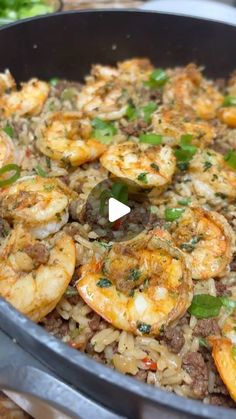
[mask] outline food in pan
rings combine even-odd
[[[98,361],[156,387],[214,404],[235,407],[236,394],[236,275],[235,237],[236,219],[236,77],[234,73],[228,80],[209,80],[203,75],[205,71],[194,64],[172,69],[154,68],[148,59],[131,59],[112,67],[95,64],[83,84],[52,78],[49,82],[32,79],[18,87],[9,71],[0,75],[0,295],[33,320],[72,347],[84,352]],[[126,226],[122,219],[108,225],[104,211],[105,201],[111,196],[126,204],[130,188],[134,196],[148,196],[148,219],[140,234],[119,242],[119,231]],[[99,217],[93,217],[96,205],[86,211],[86,202],[95,186],[107,179],[113,182],[112,188],[99,195]],[[130,224],[134,230],[147,214],[140,205],[131,213]]]

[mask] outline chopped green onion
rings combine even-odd
[[[47,167],[50,169],[51,167],[51,160],[47,155],[45,158]]]
[[[49,84],[53,87],[56,87],[59,81],[59,78],[52,78],[49,80]]]
[[[219,315],[221,307],[222,307],[222,303],[220,298],[212,296],[208,294],[200,294],[194,296],[191,305],[188,310],[190,314],[191,314],[198,318],[207,318],[216,317]]]
[[[236,169],[236,154],[233,150],[229,150],[225,156],[224,155],[224,159],[229,166],[234,169]]]
[[[97,139],[103,143],[108,144],[111,140],[112,142],[113,136],[117,134],[117,130],[116,128],[112,122],[106,122],[98,118],[96,118],[92,121],[92,125],[94,129],[92,133],[92,136]]]
[[[227,308],[232,309],[236,309],[236,301],[234,300],[232,300],[225,296],[220,296],[222,297],[219,297],[222,304],[224,306]]]
[[[186,170],[189,162],[197,151],[197,147],[191,144],[193,137],[191,134],[181,135],[180,143],[178,147],[175,151],[175,155],[177,159],[178,164],[177,164],[181,171],[182,170]]]
[[[235,357],[236,359],[236,346],[234,345],[232,349],[232,353],[233,357]]]
[[[158,145],[161,144],[163,136],[158,134],[153,134],[151,133],[149,134],[141,134],[139,137],[139,141],[142,143],[150,144],[154,145]]]
[[[15,173],[10,177],[9,178],[0,180],[0,187],[4,187],[14,183],[16,181],[20,178],[21,169],[18,165],[14,164],[9,164],[7,165],[6,165],[1,168],[0,169],[0,176],[8,172],[14,171]]]
[[[201,337],[198,338],[199,342],[199,345],[208,349],[209,349],[209,345],[206,340],[205,338]]]
[[[130,104],[127,106],[126,113],[127,119],[130,121],[132,121],[138,118],[138,112],[134,106]]]
[[[40,165],[37,165],[35,169],[36,173],[40,176],[44,178],[48,175],[47,174],[44,170]]]
[[[191,199],[189,198],[184,198],[177,201],[177,202],[179,205],[188,206],[191,201]]]
[[[144,121],[149,124],[151,121],[151,117],[153,113],[154,113],[157,108],[157,104],[154,102],[150,102],[142,108],[142,112]]]
[[[72,286],[69,285],[66,290],[65,295],[69,297],[75,296],[79,294],[78,293],[77,289]]]
[[[181,216],[185,210],[181,208],[166,208],[165,211],[165,220],[168,221],[174,221],[181,217]]]
[[[121,182],[114,182],[112,186],[111,193],[112,197],[125,204],[129,203],[128,202],[128,187],[125,183]]]
[[[143,334],[149,334],[151,330],[151,325],[144,323],[139,323],[137,327],[139,331]]]
[[[112,286],[112,282],[106,278],[100,278],[98,282],[96,284],[98,287],[103,288],[108,288]]]
[[[159,68],[160,69],[155,69],[151,74],[149,78],[149,80],[144,83],[145,85],[146,86],[152,89],[160,88],[163,87],[168,80],[169,78],[166,73],[163,69]]]
[[[236,96],[227,95],[229,96],[225,96],[223,104],[224,107],[236,106]]]
[[[144,173],[140,173],[137,178],[137,180],[138,180],[146,184],[148,183],[148,181],[147,176],[148,172],[142,172]]]
[[[11,127],[8,123],[3,130],[9,137],[13,138],[14,134],[14,129],[13,131],[12,125]]]

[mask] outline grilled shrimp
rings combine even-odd
[[[236,346],[234,341],[234,343],[229,339],[224,337],[220,338],[216,337],[210,337],[209,340],[212,346],[212,356],[214,360],[215,364],[220,375],[222,380],[227,388],[233,400],[236,401]]]
[[[89,120],[85,119],[82,120],[80,112],[57,112],[50,115],[39,128],[37,135],[38,135],[37,146],[40,151],[47,156],[55,160],[63,160],[69,162],[74,166],[78,166],[86,162],[91,161],[97,158],[105,151],[106,147],[98,141],[89,137],[91,134],[92,129]]]
[[[23,223],[32,233],[37,238],[44,238],[60,230],[63,225],[67,223],[68,219],[68,207],[70,200],[71,193],[67,189],[65,185],[57,179],[53,178],[47,179],[36,176],[27,176],[19,180],[9,187],[4,189],[0,194],[0,213],[2,217],[14,222]]]
[[[175,108],[171,108],[166,106],[161,106],[158,110],[153,116],[152,121],[152,125],[153,131],[166,137],[171,139],[171,145],[175,145],[179,143],[179,140],[182,135],[189,134],[193,135],[193,144],[196,144],[197,146],[204,147],[212,143],[215,137],[216,133],[214,128],[206,121],[200,120],[195,117],[191,109],[187,109],[183,108],[181,111]],[[185,117],[182,117],[184,113]]]
[[[151,146],[144,144],[139,144],[130,141],[110,146],[108,150],[104,153],[100,159],[102,165],[115,176],[120,177],[124,177],[134,181],[142,187],[147,188],[157,187],[161,189],[169,184],[175,171],[176,161],[173,151],[170,146]]]
[[[163,103],[166,105],[173,105],[180,109],[186,107],[192,108],[194,111],[197,117],[205,120],[209,120],[216,117],[217,109],[223,104],[223,97],[219,91],[213,85],[213,83],[203,78],[201,71],[197,68],[195,64],[189,64],[187,67],[179,69],[172,74],[164,87],[163,96]]]
[[[82,268],[82,274],[77,284],[78,293],[90,307],[115,327],[138,335],[143,334],[157,335],[160,331],[161,327],[178,319],[184,314],[191,302],[192,294],[192,286],[191,277],[182,252],[171,245],[169,241],[159,238],[158,231],[144,234],[133,240],[122,244],[114,244],[111,250],[107,252],[103,258],[98,261],[94,259]]]
[[[223,216],[215,212],[206,210],[199,207],[191,207],[186,209],[181,218],[172,225],[171,229],[172,235],[175,245],[184,251],[191,267],[193,279],[204,280],[214,277],[222,277],[227,271],[232,258],[235,241],[235,237],[231,227]]]
[[[236,171],[230,168],[224,158],[221,154],[209,149],[204,150],[199,150],[192,159],[189,166],[189,172],[191,176],[195,192],[199,196],[203,196],[207,199],[212,200],[217,196],[227,197],[230,201],[236,198]]]
[[[11,91],[13,92],[3,94],[0,98],[0,108],[3,116],[7,118],[12,116],[14,114],[21,116],[27,115],[30,116],[36,115],[40,113],[49,93],[49,87],[47,83],[36,79],[32,79],[26,83],[23,83],[20,91]]]
[[[15,149],[14,145],[11,139],[4,131],[0,131],[0,168],[7,164],[14,162],[16,160]]]
[[[124,94],[124,89],[131,93],[133,92],[134,88],[137,90],[137,84],[146,80],[152,69],[152,67],[148,59],[132,59],[118,64],[118,68],[114,68],[106,66],[97,65],[93,67],[92,73],[92,77],[87,78],[87,82],[81,91],[78,97],[77,107],[86,115],[90,117],[98,117],[104,120],[116,120],[122,118],[126,113],[128,96]]]
[[[4,93],[7,90],[15,88],[16,84],[14,79],[9,71],[10,70],[5,70],[5,72],[4,73],[0,73],[0,94]]]
[[[0,296],[4,298],[20,311],[38,323],[45,316],[54,309],[56,305],[63,295],[70,281],[74,271],[75,265],[75,245],[71,237],[61,232],[50,247],[48,243],[42,243],[37,240],[26,230],[22,226],[18,224],[1,244],[0,249]]]

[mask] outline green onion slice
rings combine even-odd
[[[47,177],[47,174],[44,170],[40,165],[37,165],[35,169],[36,173],[40,176],[44,178]]]
[[[11,125],[7,124],[3,130],[9,137],[13,138],[14,134],[14,131]]]
[[[229,150],[225,156],[224,155],[224,159],[229,166],[234,169],[236,169],[236,154],[233,150]]]
[[[179,219],[185,210],[182,208],[166,208],[165,213],[165,220],[167,221],[171,221],[171,222],[176,220]]]
[[[227,95],[229,96],[225,96],[223,104],[224,107],[227,107],[236,106],[236,96],[235,96]]]
[[[117,134],[117,130],[116,128],[112,122],[106,122],[98,118],[95,118],[92,122],[92,127],[94,128],[92,134],[93,137],[97,139],[101,142],[105,144],[108,144],[111,140],[112,142],[113,136]]]
[[[191,314],[198,318],[207,318],[216,317],[219,315],[221,307],[222,307],[222,303],[220,298],[212,296],[208,294],[200,294],[194,296],[191,305],[188,310]]]
[[[150,144],[154,145],[158,145],[161,144],[162,140],[162,135],[150,133],[151,134],[141,134],[139,137],[139,141],[142,143]]]
[[[0,169],[0,176],[8,172],[10,172],[14,171],[15,173],[10,177],[9,178],[0,180],[0,187],[4,187],[14,183],[16,181],[20,178],[21,169],[18,165],[14,164],[10,164],[6,165],[1,168]]]
[[[163,87],[168,80],[169,78],[164,70],[160,68],[156,69],[151,73],[151,74],[148,81],[145,82],[145,86],[146,86],[152,89],[161,88]]]

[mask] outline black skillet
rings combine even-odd
[[[98,11],[94,12],[74,12],[58,14],[17,23],[0,30],[0,72],[8,67],[19,82],[35,76],[45,79],[53,77],[81,80],[88,71],[93,63],[113,64],[118,61],[137,56],[149,57],[155,65],[160,67],[183,65],[193,61],[206,67],[206,74],[211,78],[226,77],[236,68],[236,27],[201,19],[165,14],[131,11]],[[218,407],[209,406],[197,401],[182,398],[174,394],[162,391],[123,375],[91,360],[85,355],[68,347],[25,318],[5,302],[0,299],[0,327],[4,333],[0,337],[0,387],[36,396],[72,417],[93,418],[114,418],[120,415],[131,418],[187,418],[192,417],[235,418],[235,411]],[[11,342],[6,335],[16,339],[21,348]]]

